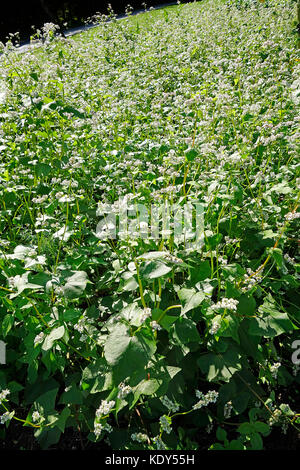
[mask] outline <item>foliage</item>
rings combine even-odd
[[[279,425],[284,432],[296,432],[299,420],[296,408],[300,367],[292,362],[293,342],[299,338],[299,254],[298,250],[299,146],[299,61],[295,47],[295,3],[288,0],[234,6],[225,1],[207,0],[100,24],[98,28],[74,38],[61,39],[49,33],[45,44],[38,43],[22,54],[8,44],[1,55],[0,124],[1,235],[0,244],[0,339],[6,342],[7,360],[0,370],[0,398],[2,438],[13,420],[33,430],[42,449],[58,443],[66,428],[74,428],[94,442],[106,442],[114,449],[201,449],[203,435],[210,449],[263,449],[265,438]],[[171,201],[183,205],[188,199],[204,205],[204,231],[195,245],[169,238],[98,239],[96,229],[103,204],[117,204],[120,195],[132,203],[148,205],[157,201]]]

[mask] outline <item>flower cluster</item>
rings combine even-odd
[[[196,397],[200,400],[193,406],[193,409],[199,409],[203,407],[207,406],[211,403],[216,403],[219,394],[217,393],[219,392],[213,391],[215,390],[209,391],[205,394],[204,394],[198,390],[196,390],[195,395],[196,393]]]
[[[83,333],[88,326],[93,323],[93,320],[88,318],[85,313],[83,315],[74,326],[74,329],[81,333]]]
[[[220,328],[221,327],[220,322],[216,321],[213,321],[210,330],[209,328],[209,333],[213,335],[217,333]]]
[[[148,436],[146,434],[139,432],[140,433],[135,433],[131,434],[131,439],[140,443],[148,442]]]
[[[57,37],[58,26],[46,23],[38,36],[46,43],[22,51],[0,44],[0,162],[1,300],[4,306],[2,328],[7,344],[16,346],[0,376],[4,384],[17,377],[24,390],[41,382],[47,369],[49,381],[59,373],[67,382],[61,384],[58,394],[75,389],[86,398],[78,407],[77,419],[84,429],[94,413],[94,437],[101,437],[112,428],[105,422],[117,407],[121,427],[131,429],[139,392],[145,405],[145,427],[159,435],[150,442],[158,449],[165,448],[160,436],[165,432],[167,445],[189,445],[188,439],[176,444],[170,417],[178,412],[178,403],[189,403],[188,388],[174,387],[173,373],[177,383],[188,382],[191,392],[197,387],[198,374],[185,375],[185,368],[175,368],[182,355],[195,361],[204,354],[231,350],[233,343],[241,358],[241,363],[255,375],[255,382],[272,390],[283,367],[262,360],[269,356],[269,330],[262,325],[291,297],[299,279],[296,225],[300,215],[297,205],[299,134],[299,64],[293,30],[295,0],[207,0],[142,14],[137,22],[127,7],[127,17],[116,22],[112,9],[93,18],[100,24],[75,39]],[[230,401],[218,399],[217,391],[197,392],[190,407],[210,417],[209,404],[220,403],[218,417],[225,420],[237,411]],[[45,322],[54,330],[66,331],[54,354],[40,349],[48,332]],[[260,351],[255,357],[237,341],[240,334],[258,338]],[[281,330],[292,328],[294,306],[289,304]],[[130,448],[139,447],[145,436],[134,427]],[[50,421],[40,408],[32,414],[32,424]],[[188,421],[176,416],[176,425],[187,427],[179,436],[188,436]],[[27,374],[19,374],[20,362],[12,357],[31,363]],[[282,357],[291,353],[282,331]],[[22,409],[27,393],[13,392]],[[227,378],[209,375],[217,389]],[[183,209],[167,219],[170,205]],[[51,431],[62,427],[61,419],[51,422]],[[9,390],[0,391],[0,401],[4,406]],[[180,316],[172,309],[180,300],[182,307]],[[52,415],[59,411],[61,400],[58,395]],[[147,227],[154,219],[158,237]],[[279,345],[275,340],[272,353],[276,359]],[[152,393],[155,378],[163,385]],[[96,378],[106,378],[102,392]],[[297,380],[289,376],[291,394]],[[236,420],[242,422],[247,413],[246,408]],[[15,342],[18,331],[25,341]],[[261,316],[254,318],[255,303]],[[119,224],[124,212],[127,224]],[[52,343],[48,335],[44,350]],[[156,416],[159,401],[163,411]],[[124,374],[116,383],[117,371]],[[151,381],[144,373],[151,369]],[[73,418],[67,424],[79,426]],[[194,203],[203,207],[201,215]],[[163,320],[159,312],[169,312]],[[292,365],[294,375],[300,369]]]
[[[254,287],[254,285],[262,281],[262,275],[261,273],[262,271],[256,273],[249,268],[247,268],[247,274],[245,274],[244,279],[244,286],[242,287],[242,291],[245,292],[246,292]]]
[[[144,308],[143,313],[141,315],[141,322],[143,323],[149,318],[152,316],[151,309],[149,308]]]
[[[166,408],[171,412],[174,413],[178,411],[179,409],[179,405],[176,404],[172,401],[171,401],[166,395],[161,398],[161,401]]]
[[[160,436],[158,435],[153,438],[153,442],[155,445],[157,450],[165,450],[166,448]]]
[[[228,402],[224,405],[224,417],[225,419],[229,419],[231,417],[232,409],[233,409],[232,402],[230,401]]]
[[[100,418],[100,417],[108,415],[115,405],[115,401],[111,400],[111,401],[102,400],[102,401],[99,407],[96,411],[96,417]]]
[[[32,414],[32,420],[33,422],[37,422],[41,420],[42,417],[41,416],[39,412],[38,411],[34,411]]]
[[[290,212],[285,215],[285,219],[288,221],[292,221],[292,220],[300,218],[300,212]]]
[[[0,405],[2,402],[3,401],[7,399],[6,397],[10,394],[10,391],[7,389],[5,389],[1,391],[0,394]]]
[[[5,424],[7,422],[11,420],[11,414],[10,412],[6,412],[1,416],[0,417],[0,422],[1,424]]]
[[[118,389],[118,398],[121,399],[125,398],[130,392],[131,394],[132,389],[129,385],[125,385],[123,382],[119,384]]]
[[[270,366],[270,371],[273,378],[276,379],[278,374],[278,370],[281,366],[281,363],[279,362],[278,362],[274,363],[274,364]]]
[[[239,302],[239,301],[232,298],[223,298],[223,299],[215,304],[212,308],[215,309],[226,309],[230,310],[235,311],[237,310],[237,306]]]
[[[162,328],[156,321],[152,321],[151,323],[150,321],[150,325],[153,331],[158,331],[162,329]]]
[[[172,424],[171,418],[165,415],[164,415],[159,418],[160,425],[162,430],[168,434],[172,431],[171,422]]]
[[[103,430],[103,425],[99,423],[95,423],[94,428],[94,433],[96,437],[99,437],[101,434]]]
[[[100,437],[101,434],[106,431],[107,433],[111,433],[113,430],[112,426],[107,423],[103,424],[96,422],[94,425],[94,433],[97,438]]]
[[[282,417],[282,412],[279,408],[275,408],[273,412],[271,417],[269,419],[269,425],[272,426],[280,421]]]

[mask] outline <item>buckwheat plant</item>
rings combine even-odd
[[[204,0],[155,9],[144,4],[145,11],[133,15],[130,5],[119,20],[111,7],[86,19],[95,26],[73,36],[60,37],[57,25],[46,23],[26,49],[16,47],[13,34],[0,48],[0,447],[6,448],[10,435],[22,435],[22,447],[33,438],[42,449],[63,447],[70,432],[81,448],[127,450],[270,449],[275,432],[282,432],[282,446],[293,447],[300,429],[298,403],[299,373],[291,358],[291,345],[299,339],[299,126],[299,56],[297,46],[297,3],[293,0]]]

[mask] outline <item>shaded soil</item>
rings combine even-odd
[[[0,451],[5,450],[40,450],[39,445],[34,436],[34,431],[12,421],[6,431],[6,436],[4,440],[0,438]],[[80,436],[79,432],[71,428],[67,428],[65,432],[62,436],[58,444],[51,446],[48,450],[93,450],[106,451],[110,452],[112,449],[105,442],[91,443],[84,434]],[[300,433],[293,429],[289,429],[286,435],[282,433],[280,428],[274,428],[270,436],[264,439],[264,446],[266,451],[300,450]],[[199,450],[207,450],[207,446],[211,443],[213,436],[209,436],[204,431],[202,438],[199,439]]]

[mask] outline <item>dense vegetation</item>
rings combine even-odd
[[[143,10],[145,6],[150,7],[166,3],[173,3],[162,0],[152,0],[148,2],[143,2],[143,0],[132,0],[129,2],[126,0],[107,0],[102,1],[96,0],[28,0],[21,2],[6,2],[2,5],[0,21],[0,41],[5,41],[7,37],[18,32],[18,36],[21,41],[28,41],[33,32],[32,25],[36,29],[42,27],[45,22],[53,22],[61,28],[61,31],[71,27],[81,26],[87,18],[98,12],[102,14],[106,14],[110,4],[115,13],[123,15],[128,7],[137,10]]]
[[[295,442],[300,428],[299,409],[299,285],[299,58],[296,46],[296,3],[290,0],[246,1],[208,0],[145,13],[116,22],[112,14],[109,22],[102,17],[100,26],[83,34],[67,39],[55,37],[53,24],[44,27],[44,42],[39,41],[23,54],[9,44],[2,48],[0,94],[0,339],[6,343],[6,357],[0,367],[1,438],[4,443],[12,427],[35,437],[42,449],[56,444],[71,429],[92,446],[119,449],[263,449],[270,436],[282,433],[281,442]],[[203,213],[203,230],[193,239],[193,226],[180,238],[162,226],[159,238],[147,236],[139,208],[168,202],[181,207],[200,203]],[[135,232],[106,239],[97,227],[109,212],[121,209],[131,208]]]

